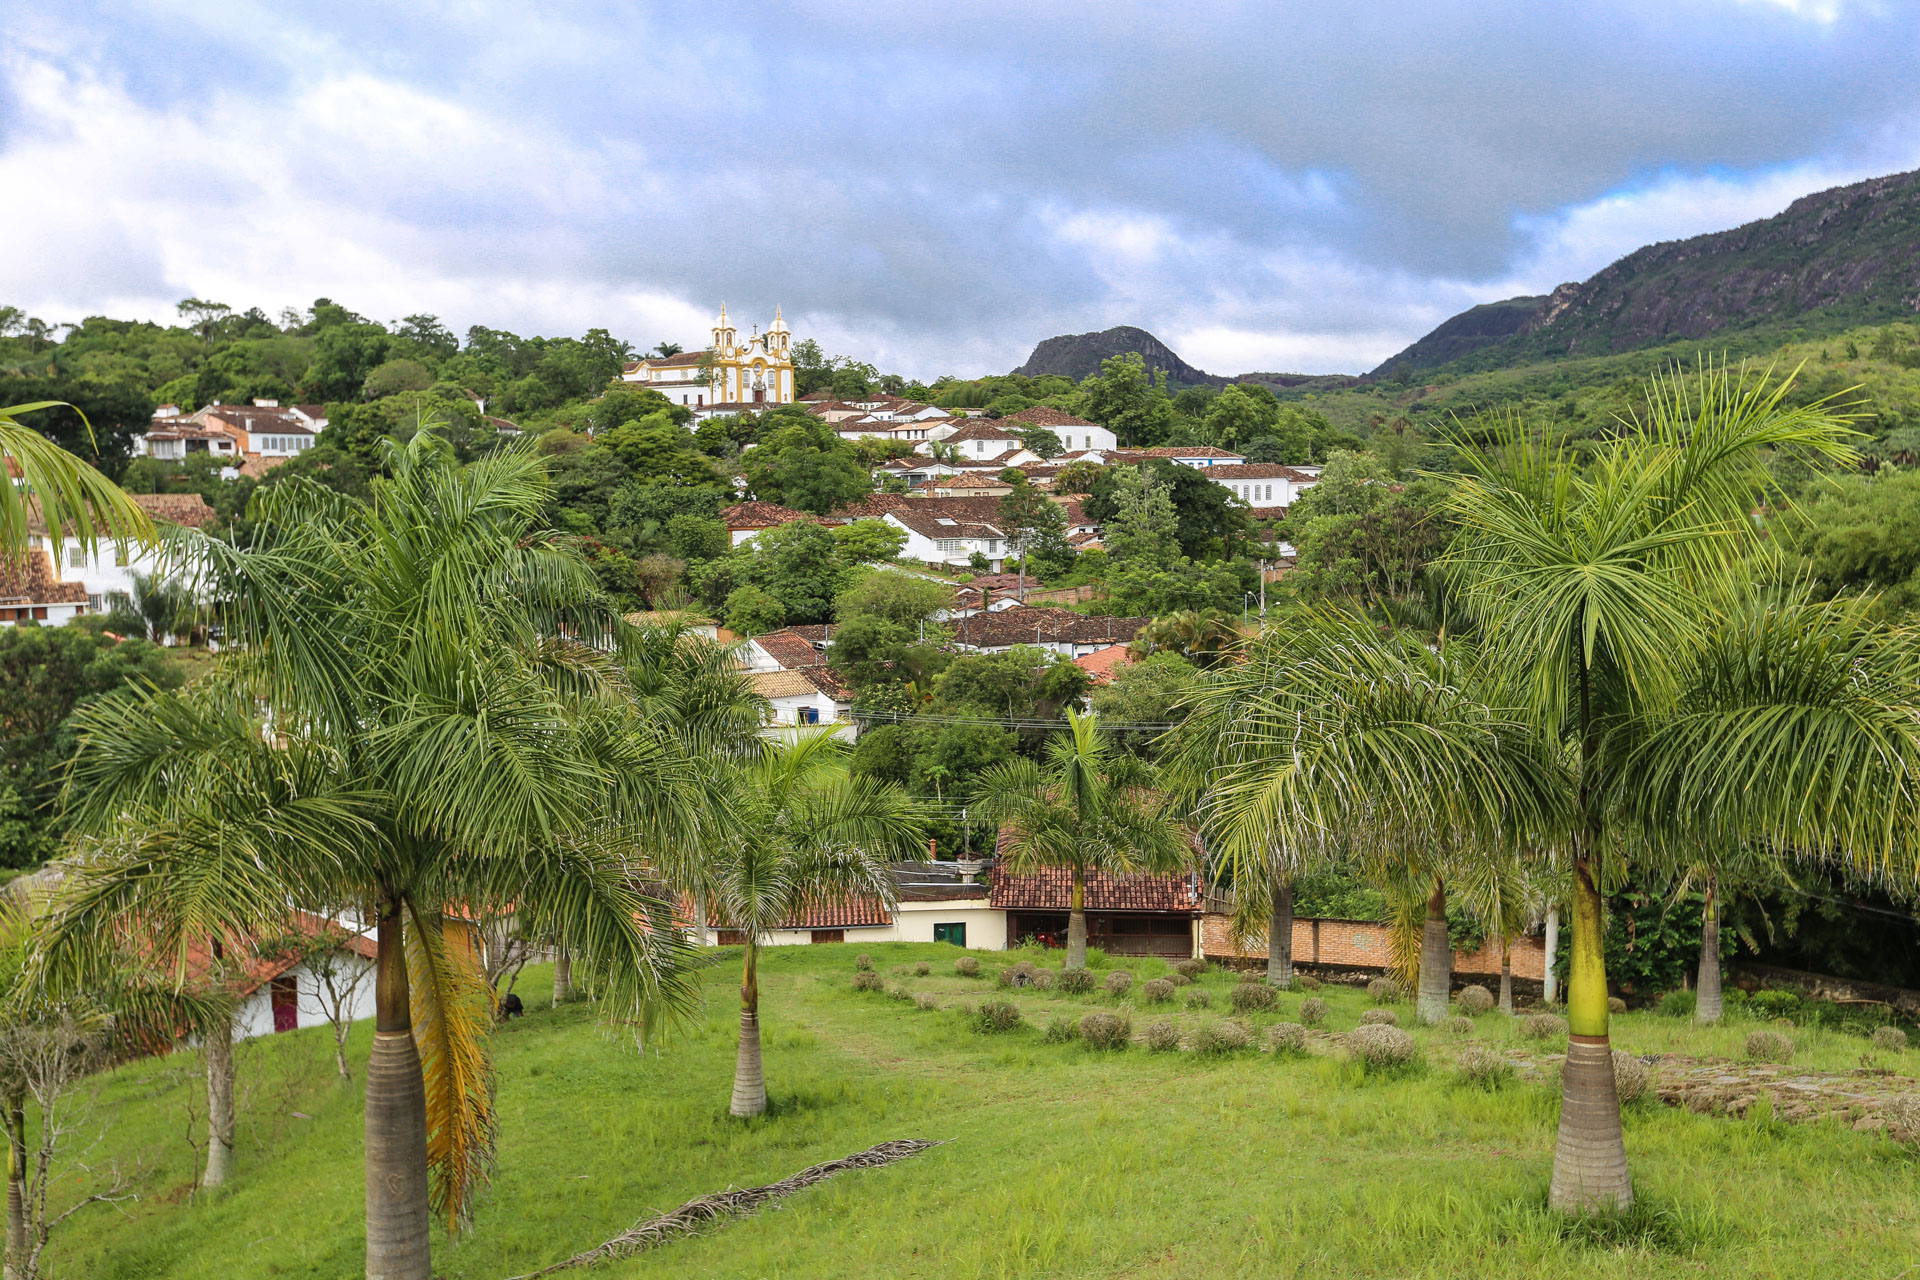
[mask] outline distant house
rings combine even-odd
[[[976,461],[997,458],[1012,451],[1024,449],[1023,442],[1008,428],[995,421],[973,420],[946,437],[944,443],[957,448],[967,461]]]
[[[1130,645],[1117,643],[1079,656],[1074,659],[1075,665],[1088,672],[1092,683],[1097,686],[1110,683],[1119,669],[1129,665],[1132,660]]]
[[[1299,494],[1318,483],[1317,472],[1313,474],[1288,465],[1239,463],[1212,466],[1206,470],[1208,478],[1225,487],[1248,506],[1257,509],[1290,507]]]
[[[124,543],[98,542],[90,554],[78,539],[70,535],[63,540],[61,560],[57,572],[60,582],[81,585],[89,612],[102,613],[132,602],[134,574],[156,574],[160,568],[158,547],[146,548]],[[213,522],[216,513],[199,494],[133,494],[130,498],[157,523],[200,529]],[[29,548],[52,550],[47,528],[36,507],[29,514]]]
[[[720,519],[727,527],[730,546],[739,546],[755,537],[761,531],[799,521],[809,521],[818,519],[809,513],[763,501],[748,501],[723,509],[720,513]]]
[[[1050,429],[1058,437],[1066,450],[1111,450],[1117,448],[1117,439],[1113,432],[1105,427],[1046,406],[1036,406],[1006,415],[1002,422]]]
[[[999,497],[1012,493],[1014,486],[998,477],[980,473],[969,472],[949,477],[930,479],[926,487],[934,497],[979,496]]]
[[[322,994],[321,967],[336,971],[335,987],[346,994],[341,1013],[346,1022],[371,1018],[376,1010],[373,971],[378,954],[374,940],[363,932],[300,910],[289,918],[283,939],[257,940],[244,960],[230,961],[240,972],[228,975],[239,1002],[233,1022],[235,1039],[246,1039],[328,1022],[328,1006]],[[205,987],[216,973],[216,962],[204,941],[191,942],[182,961],[188,984]]]
[[[1007,946],[1005,913],[990,907],[988,886],[982,883],[979,862],[894,863],[896,906],[891,910],[876,900],[844,900],[820,902],[784,921],[760,939],[761,945],[889,941],[942,942],[973,949],[1001,950]],[[711,922],[704,935],[707,945],[739,945],[745,940],[740,933]],[[683,916],[691,919],[691,903],[683,905]]]
[[[795,670],[826,665],[827,627],[809,628],[823,633],[818,640],[802,634],[800,630],[790,627],[752,638],[746,644],[743,654],[748,672],[756,673]]]
[[[1144,449],[1116,451],[1115,461],[1133,462],[1156,459],[1166,459],[1180,465],[1203,469],[1218,466],[1245,463],[1245,457],[1226,450],[1203,446],[1164,446]]]
[[[1009,547],[1007,533],[990,520],[956,512],[951,514],[937,508],[929,501],[888,512],[884,519],[907,535],[902,555],[929,564],[968,565],[975,554],[985,557],[996,572],[1003,566]]]
[[[852,693],[824,664],[752,673],[749,677],[754,691],[766,699],[770,708],[770,726],[806,726],[834,724],[845,720],[852,707]]]
[[[1004,652],[1020,645],[1036,646],[1076,659],[1116,645],[1130,643],[1151,618],[1092,617],[1061,608],[1019,606],[996,612],[979,613],[957,622],[952,642],[956,650],[978,652]]]
[[[47,550],[30,550],[20,557],[0,557],[0,626],[11,626],[23,621],[36,621],[52,625],[61,625],[89,611],[86,588],[78,582],[62,582],[55,573]]]
[[[227,480],[243,474],[258,477],[271,468],[310,449],[328,421],[319,405],[281,406],[277,400],[256,399],[245,405],[226,405],[216,402],[184,416],[172,405],[163,406],[155,414],[146,432],[133,440],[133,454],[163,460],[181,460],[200,453],[233,462],[221,475]]]
[[[1112,955],[1188,958],[1202,954],[1203,885],[1197,873],[1120,875],[1094,871],[1086,877],[1084,907],[1087,917],[1088,944]],[[1012,873],[1001,862],[991,873],[990,907],[1005,913],[1007,946],[1033,941],[1045,946],[1063,946],[1067,937],[1072,887],[1071,873],[1060,867],[1023,874]]]

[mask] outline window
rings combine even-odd
[[[844,929],[815,929],[810,931],[810,942],[815,944],[830,943],[840,943],[845,941]]]
[[[820,722],[819,711],[817,707],[809,706],[798,708],[796,714],[796,723],[810,725],[815,725]]]
[[[71,567],[77,569],[83,569],[87,567],[87,559],[85,551],[76,544],[69,552],[68,562]]]
[[[934,941],[950,943],[963,948],[966,946],[966,926],[964,922],[937,922],[934,926]]]
[[[717,946],[744,946],[746,942],[746,936],[743,930],[719,929],[717,933]]]

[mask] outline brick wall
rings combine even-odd
[[[1388,927],[1373,922],[1295,917],[1293,924],[1292,954],[1295,963],[1379,969],[1384,970],[1390,962],[1390,943]],[[1265,958],[1265,937],[1253,937],[1237,949],[1231,941],[1229,916],[1211,911],[1203,917],[1202,932],[1204,952],[1209,958]],[[1543,939],[1531,936],[1514,940],[1511,947],[1512,972],[1516,979],[1543,982],[1545,967]],[[1498,976],[1501,962],[1497,948],[1490,943],[1475,953],[1454,952],[1452,967],[1455,973]]]

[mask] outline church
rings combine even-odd
[[[623,368],[622,379],[655,389],[677,404],[693,408],[699,418],[794,402],[795,392],[790,333],[777,306],[775,319],[763,335],[757,329],[742,343],[723,306],[712,330],[713,340],[709,350],[633,361]]]

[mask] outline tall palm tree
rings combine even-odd
[[[619,663],[628,634],[573,545],[543,532],[538,522],[550,488],[537,457],[507,449],[462,468],[432,430],[388,454],[390,472],[364,503],[297,482],[255,496],[253,546],[243,551],[181,529],[166,534],[179,561],[204,573],[199,596],[221,602],[234,645],[220,672],[177,694],[137,691],[88,708],[67,792],[76,827],[96,842],[54,918],[50,963],[58,966],[77,939],[131,917],[150,922],[169,951],[195,939],[271,936],[294,907],[328,914],[347,906],[372,918],[377,943],[375,1040],[367,1074],[367,1275],[388,1280],[427,1280],[431,1214],[464,1222],[489,1168],[493,1124],[490,998],[466,925],[514,911],[531,931],[568,940],[576,978],[600,993],[606,1017],[643,1025],[691,1000],[669,902],[650,890],[657,850],[704,834],[697,773],[672,735],[634,717]]]
[[[1040,761],[1021,757],[994,767],[982,777],[980,806],[1006,829],[1004,852],[1008,867],[1017,873],[1064,868],[1071,874],[1071,891],[1066,968],[1086,968],[1086,883],[1089,873],[1174,872],[1192,860],[1191,843],[1156,784],[1156,773],[1148,763],[1116,747],[1100,729],[1097,714],[1067,711],[1068,729],[1047,743]]]
[[[892,907],[896,894],[889,863],[913,856],[923,838],[924,824],[911,797],[895,784],[850,774],[846,749],[830,728],[799,733],[730,768],[727,783],[728,825],[711,836],[705,847],[701,887],[709,894],[718,925],[743,935],[738,1054],[730,1110],[734,1116],[757,1116],[767,1109],[761,1050],[757,964],[762,937],[813,906],[859,901]]]
[[[1753,574],[1770,549],[1755,507],[1785,505],[1767,464],[1779,452],[1841,465],[1854,459],[1846,423],[1826,404],[1788,404],[1790,381],[1707,368],[1652,380],[1644,413],[1623,426],[1586,469],[1515,419],[1492,426],[1486,446],[1466,445],[1448,509],[1462,529],[1442,563],[1481,626],[1496,665],[1511,678],[1534,726],[1560,744],[1571,769],[1572,960],[1566,1000],[1571,1030],[1550,1202],[1568,1213],[1625,1208],[1633,1199],[1610,1058],[1601,894],[1625,848],[1768,839],[1817,855],[1883,865],[1910,852],[1916,759],[1911,684],[1847,681],[1841,659],[1878,663],[1883,641],[1855,611],[1798,606],[1781,615],[1754,608]],[[1804,699],[1820,687],[1835,698],[1815,706]]]

